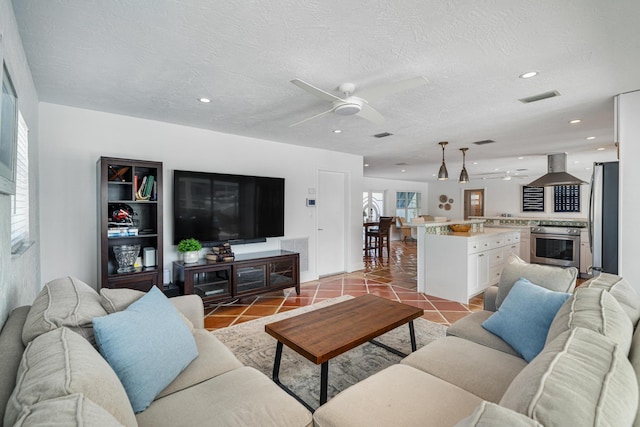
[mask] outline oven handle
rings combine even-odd
[[[594,185],[595,165],[594,168],[594,173],[592,173],[590,183],[590,189],[589,206],[587,222],[588,232],[589,244],[590,252],[593,252],[593,203],[594,189]]]

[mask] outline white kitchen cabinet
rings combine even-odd
[[[582,229],[580,237],[580,267],[579,269],[581,278],[587,278],[592,277],[592,273],[590,270],[592,263],[592,254],[589,242],[588,229]]]
[[[485,229],[485,233],[459,233],[425,236],[424,286],[419,285],[419,290],[434,296],[464,303],[468,303],[469,298],[481,293],[488,287],[498,283],[505,261],[511,253],[520,254],[520,231],[511,229]]]

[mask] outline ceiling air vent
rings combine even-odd
[[[488,144],[495,143],[495,140],[487,139],[485,140],[477,141],[473,142],[473,144],[478,145],[483,145]]]
[[[526,104],[526,103],[530,103],[540,101],[545,99],[552,98],[558,96],[560,96],[560,93],[556,90],[554,90],[529,97],[525,98],[519,99],[519,101]]]
[[[393,134],[388,132],[385,132],[381,133],[372,135],[376,138],[382,138],[387,137],[393,135]]]

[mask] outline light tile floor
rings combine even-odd
[[[205,307],[205,328],[212,330],[222,328],[312,304],[319,301],[344,295],[358,296],[369,293],[424,309],[424,318],[441,324],[448,325],[474,311],[482,310],[482,295],[472,299],[468,305],[446,300],[416,292],[417,283],[416,242],[391,241],[391,257],[385,256],[381,258],[364,256],[365,270],[337,275],[301,284],[301,293],[297,296],[294,288],[263,295],[243,298],[230,304]]]

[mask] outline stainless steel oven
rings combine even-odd
[[[531,228],[530,249],[530,262],[532,263],[552,265],[566,267],[574,267],[579,268],[580,258],[580,228],[574,228],[555,226],[540,226]]]

